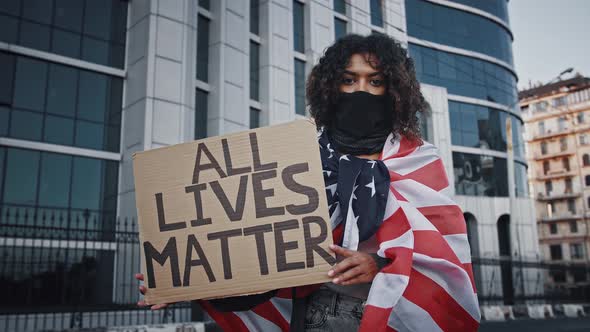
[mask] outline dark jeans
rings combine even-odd
[[[342,332],[357,331],[360,325],[364,307],[363,308],[364,301],[356,298],[336,293],[329,290],[320,289],[308,297],[307,307],[305,321],[305,331],[311,332],[328,331]]]

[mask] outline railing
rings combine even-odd
[[[169,322],[184,322],[204,319],[198,306],[192,307],[188,302],[176,304],[165,310],[155,311],[138,308],[136,304],[140,297],[133,274],[140,271],[140,251],[137,226],[133,218],[118,218],[108,211],[100,211],[7,205],[0,207],[0,306],[0,331],[21,331],[58,330],[104,326],[118,326],[144,324],[157,324]]]
[[[137,289],[138,283],[132,275],[139,270],[140,251],[136,221],[131,218],[116,218],[103,211],[81,211],[84,219],[76,220],[75,216],[80,212],[70,213],[69,228],[65,227],[68,221],[64,211],[48,212],[48,208],[25,212],[21,206],[3,206],[0,221],[0,316],[0,331],[22,331],[55,330],[106,327],[173,322],[202,321],[204,316],[198,306],[187,302],[174,305],[165,310],[155,311],[137,308],[136,304],[140,297]],[[483,258],[473,257],[473,268],[481,305],[505,303],[566,303],[590,301],[589,270],[590,265],[512,260],[508,258]],[[43,209],[47,212],[43,219]]]

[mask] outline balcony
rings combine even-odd
[[[552,222],[564,220],[570,220],[581,219],[584,217],[580,214],[576,213],[572,213],[569,211],[565,211],[563,212],[558,212],[554,213],[551,215],[545,215],[540,217],[538,221],[545,222]]]
[[[538,161],[553,158],[561,157],[566,156],[573,155],[576,153],[575,149],[567,149],[563,151],[550,151],[544,154],[543,154],[539,152],[535,152],[534,156],[534,160]]]
[[[558,170],[551,170],[546,173],[541,172],[537,172],[536,180],[540,180],[538,181],[553,179],[567,177],[572,177],[578,174],[572,170],[560,169]]]
[[[565,128],[561,129],[553,130],[549,129],[541,133],[534,134],[529,140],[530,141],[540,140],[545,139],[566,135],[574,132],[575,131],[571,128]]]
[[[581,196],[581,192],[577,191],[575,192],[553,193],[549,193],[549,195],[545,194],[547,193],[538,193],[537,198],[538,201],[547,201],[565,199],[571,198],[575,198]]]

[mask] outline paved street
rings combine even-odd
[[[590,317],[586,317],[584,318],[559,318],[544,320],[522,319],[505,322],[484,322],[480,327],[479,332],[494,332],[498,331],[505,332],[525,332],[529,331],[542,332],[590,332]]]

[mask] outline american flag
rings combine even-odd
[[[387,140],[378,162],[389,174],[383,218],[375,233],[378,249],[377,254],[390,260],[389,264],[383,267],[373,280],[362,318],[360,331],[476,331],[479,325],[480,315],[471,263],[470,249],[466,233],[466,226],[462,211],[450,197],[449,184],[442,162],[435,147],[428,143],[419,144],[403,137],[395,138],[392,133]],[[293,291],[284,288],[274,297],[248,311],[218,313],[207,301],[199,302],[224,331],[289,331],[291,316]],[[357,190],[369,191],[372,198],[375,188],[374,173],[364,172],[366,183],[368,173],[372,181],[365,184],[360,176],[354,179],[350,196],[345,199],[350,203],[345,208],[338,206],[337,200],[333,199],[334,189],[332,185],[339,183],[324,162],[324,170],[335,242],[340,242],[345,247],[356,250],[363,237],[359,219],[363,213],[354,210],[368,205],[354,202],[361,195]],[[360,159],[348,156],[338,156],[330,146],[324,135],[320,133],[319,140],[323,159],[336,157],[340,168],[347,167],[344,163]],[[314,286],[298,287],[297,296],[304,296],[315,290]],[[369,168],[374,168],[374,162],[364,160]]]

